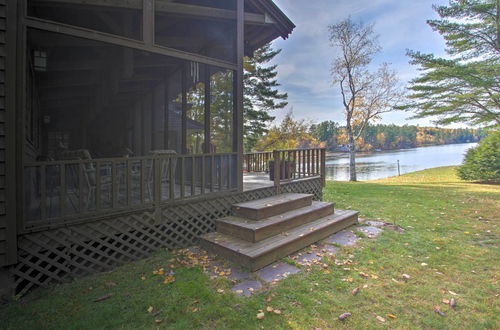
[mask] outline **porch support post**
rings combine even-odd
[[[321,154],[320,159],[320,173],[322,180],[322,184],[324,188],[326,184],[326,150],[327,149],[323,148],[319,150]]]
[[[234,149],[237,153],[237,187],[239,192],[243,191],[243,111],[243,70],[244,48],[244,0],[237,0],[237,18],[236,23],[237,27],[236,32],[236,54],[237,58],[236,83],[235,113],[234,120],[235,124],[233,130],[235,133],[235,142]]]
[[[144,43],[149,46],[152,46],[154,42],[154,18],[155,20],[154,11],[154,0],[143,0],[143,33],[142,35]]]

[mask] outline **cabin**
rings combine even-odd
[[[243,154],[243,58],[278,37],[286,39],[295,27],[272,0],[0,0],[0,295],[24,294],[33,288],[109,269],[127,262],[147,257],[160,248],[176,248],[196,243],[201,236],[216,231],[216,220],[232,214],[232,205],[288,193],[309,194],[309,198],[319,201],[324,181],[324,149],[278,150],[266,153]]]

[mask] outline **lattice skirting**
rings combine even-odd
[[[156,209],[144,210],[129,214],[104,219],[20,236],[18,242],[18,264],[9,268],[15,277],[16,292],[22,295],[34,287],[72,280],[73,278],[107,270],[130,261],[148,257],[160,248],[175,248],[188,246],[195,243],[199,235],[215,230],[215,220],[228,215],[232,204],[271,196],[277,193],[275,187],[269,187],[212,199],[196,201]],[[322,182],[320,178],[314,178],[288,183],[281,186],[281,192],[298,192],[314,194],[316,200],[322,199]]]

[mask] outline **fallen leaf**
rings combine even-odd
[[[452,291],[448,291],[450,294],[455,296],[458,295],[458,294]]]
[[[397,317],[396,315],[392,314],[387,314],[388,317],[394,319],[398,318]]]
[[[408,280],[412,277],[411,276],[407,274],[402,274],[402,278],[407,281]]]
[[[198,312],[198,308],[195,308],[191,311],[194,313]]]
[[[163,283],[166,284],[172,283],[176,281],[174,280],[176,280],[174,276],[170,275],[171,276],[167,276],[164,280]]]
[[[442,317],[446,316],[446,314],[440,310],[439,306],[435,306],[434,308],[434,312],[441,316],[444,316]]]
[[[222,294],[224,294],[224,290],[222,289],[217,289],[217,293]]]
[[[149,306],[147,310],[148,312],[149,313],[153,313],[151,312],[155,309],[151,306]]]
[[[359,293],[360,289],[359,287],[356,288],[352,290],[352,295],[355,295]]]
[[[363,272],[359,272],[359,275],[364,278],[368,278],[369,276],[369,275]]]
[[[266,308],[267,312],[273,312],[274,308],[273,310],[273,307],[269,306]]]
[[[225,272],[221,272],[220,271],[219,276],[223,276],[227,274]]]
[[[155,323],[159,324],[160,323],[164,321],[161,319],[155,319]]]
[[[427,266],[429,264],[425,263],[421,263],[421,266]]]
[[[449,305],[450,304],[450,300],[444,298],[443,300],[442,298],[442,303]]]
[[[258,318],[259,320],[264,318],[265,316],[264,312],[261,312],[257,314],[256,316],[257,320]]]
[[[376,316],[376,319],[381,322],[386,322],[386,321],[383,317],[379,316]]]
[[[239,294],[243,294],[244,291],[240,289],[234,291],[236,292],[234,293]]]
[[[451,299],[450,300],[449,305],[453,308],[455,308],[457,304],[455,299],[453,298]]]
[[[146,280],[146,278],[147,277],[143,276],[142,275],[141,280],[145,281],[143,280]]]
[[[114,295],[111,293],[100,297],[93,300],[93,302],[99,302],[103,301],[112,297]]]
[[[352,314],[349,312],[345,312],[347,313],[344,313],[339,316],[338,317],[339,320],[344,320],[351,316]]]
[[[282,313],[280,310],[276,309],[272,312],[277,315],[281,315]]]

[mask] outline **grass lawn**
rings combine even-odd
[[[163,267],[167,270],[172,262],[170,251],[163,251],[151,258],[126,265],[109,273],[86,277],[71,283],[38,290],[0,310],[0,329],[14,329],[179,328],[296,328],[300,329],[329,328],[465,328],[500,328],[500,227],[500,186],[468,183],[458,180],[453,167],[443,167],[376,181],[354,183],[330,181],[325,189],[324,200],[335,201],[338,208],[359,210],[362,217],[394,223],[406,230],[401,233],[387,229],[376,239],[363,238],[356,248],[345,248],[334,258],[325,257],[324,262],[329,265],[327,270],[319,266],[289,277],[262,294],[256,294],[250,298],[239,297],[230,292],[231,282],[223,277],[212,280],[198,267],[188,268],[181,266],[175,268],[175,282],[166,284],[151,272]],[[281,310],[281,315],[266,313],[264,319],[256,320],[256,313],[269,306]],[[454,309],[441,301],[454,298],[458,305]],[[91,300],[111,293],[112,297],[99,303]],[[353,315],[343,321],[336,319],[345,311]],[[347,259],[353,260],[349,265],[336,265]],[[434,311],[436,305],[446,315],[442,316]],[[354,288],[361,288],[357,296],[351,293]],[[410,274],[410,279],[404,282],[402,274]],[[368,274],[368,278],[360,276],[360,272]]]

